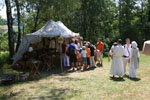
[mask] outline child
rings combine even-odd
[[[136,72],[139,67],[139,50],[137,46],[137,44],[134,40],[131,44],[132,47],[131,52],[130,60],[129,73],[129,77],[132,78],[136,78]]]
[[[83,45],[81,54],[82,56],[82,63],[83,65],[81,70],[82,70],[86,69],[87,63],[86,55],[87,55],[86,47],[84,46]]]
[[[90,68],[90,56],[91,52],[89,47],[88,46],[90,45],[86,44],[86,48],[87,54],[86,53],[87,63],[87,68]]]
[[[81,67],[82,61],[82,56],[81,51],[82,53],[82,49],[81,47],[78,51],[77,55],[78,65],[78,69],[82,68]]]

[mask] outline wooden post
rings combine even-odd
[[[61,71],[63,71],[62,58],[62,47],[63,41],[64,41],[62,37],[58,37],[58,42],[60,46],[59,49],[60,47],[60,59],[61,67]]]
[[[61,66],[61,70],[63,73],[63,69],[62,60],[62,45],[61,47],[62,44],[60,42],[60,60]]]

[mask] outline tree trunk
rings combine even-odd
[[[36,19],[35,17],[35,22],[32,32],[35,32],[37,28],[38,24],[39,17],[40,13],[40,10],[38,6],[37,10]]]
[[[5,0],[6,6],[7,18],[8,30],[8,34],[9,48],[9,53],[10,57],[13,57],[14,53],[14,42],[13,29],[13,22],[11,9],[10,0]]]
[[[86,6],[87,8],[86,0],[82,0],[82,7],[81,8],[83,16],[81,17],[83,18],[82,27],[83,37],[86,41],[87,37],[87,11]]]
[[[18,49],[21,41],[21,26],[20,13],[20,9],[18,0],[15,0],[17,11],[18,25],[18,36],[16,48],[16,53]]]
[[[123,1],[119,0],[119,30],[120,36],[122,32],[121,27],[122,29],[121,24],[121,16],[122,18],[121,14],[122,16],[121,11],[121,6],[122,2]]]
[[[150,0],[148,0],[148,11],[149,9],[148,14],[148,22],[150,22]]]

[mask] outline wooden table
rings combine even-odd
[[[41,61],[33,59],[29,60],[29,61],[32,65],[31,64],[31,69],[30,76],[33,75],[33,76],[37,75],[40,76],[40,72],[39,72],[38,68],[41,62]]]
[[[51,67],[54,67],[54,61],[53,63],[54,58],[52,54],[51,56],[45,55],[47,56],[42,57],[42,61],[43,65],[46,65],[46,70],[49,71],[53,68]],[[44,66],[42,69],[43,71]]]

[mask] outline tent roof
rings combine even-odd
[[[41,41],[41,37],[60,37],[67,38],[78,37],[79,35],[79,33],[75,33],[70,30],[60,21],[54,22],[56,21],[50,20],[46,23],[46,25],[44,26],[39,30],[35,32],[30,34],[26,34],[23,38],[23,39],[20,45],[15,57],[14,58],[13,64],[14,64],[19,60],[21,59],[24,53],[28,50],[29,44],[33,44]]]
[[[143,43],[150,44],[150,40],[146,41]]]
[[[143,47],[143,54],[150,55],[150,40],[146,41],[145,40]]]
[[[75,33],[70,30],[60,21],[54,22],[56,21],[50,20],[45,24],[47,25],[44,26],[39,30],[29,35],[37,35],[43,37],[55,37],[60,36],[61,37],[68,38],[72,37],[79,36],[79,33]]]

